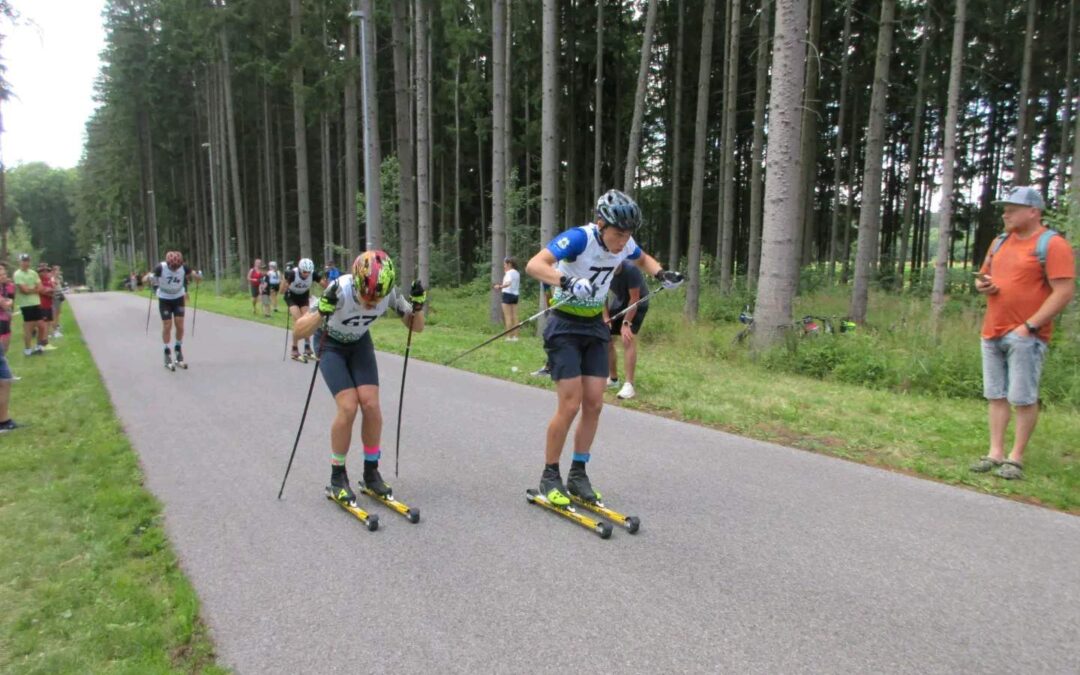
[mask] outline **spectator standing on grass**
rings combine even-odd
[[[267,280],[271,301],[272,312],[278,312],[278,301],[281,279],[281,274],[275,261],[270,261],[268,270],[265,276]]]
[[[517,263],[513,257],[506,257],[503,264],[504,270],[504,275],[501,282],[493,285],[494,289],[501,290],[501,304],[505,327],[510,328],[518,323],[518,316],[517,309],[520,293],[520,274],[517,268]],[[518,341],[518,329],[507,335],[507,341]]]
[[[52,267],[52,278],[54,286],[53,304],[52,329],[50,333],[52,338],[61,338],[63,335],[60,329],[60,317],[63,304],[65,300],[64,290],[64,283],[61,268],[58,264]]]
[[[10,345],[12,313],[16,292],[15,285],[10,279],[6,265],[0,262],[0,345],[6,353]]]
[[[258,289],[260,302],[262,306],[263,314],[264,318],[271,318],[270,295],[271,293],[269,279],[269,275],[265,272],[261,275]]]
[[[1043,226],[1041,217],[1045,207],[1040,191],[1031,187],[1014,187],[996,204],[1003,206],[1004,233],[992,243],[977,277],[975,289],[987,297],[987,309],[981,330],[984,395],[989,401],[990,452],[970,467],[972,471],[981,473],[993,470],[995,475],[1007,479],[1023,478],[1023,458],[1026,446],[1036,426],[1039,410],[1039,382],[1053,327],[1052,320],[1068,305],[1074,294],[1075,269],[1072,250],[1066,239]],[[1015,437],[1011,451],[1005,456],[1005,435],[1013,408],[1016,413]]]
[[[253,314],[257,314],[257,306],[260,294],[260,285],[263,274],[262,269],[262,263],[261,259],[255,259],[253,265],[249,270],[248,275],[248,280],[253,310]]]
[[[48,342],[54,317],[53,315],[54,293],[55,286],[51,274],[51,269],[46,263],[41,263],[38,268],[38,275],[40,280],[39,289],[39,295],[41,319],[43,330],[39,335],[39,343],[44,351],[52,351],[57,348]],[[44,342],[40,339],[44,335]]]
[[[611,281],[604,319],[608,324],[613,339],[608,343],[609,377],[606,384],[611,389],[619,386],[617,350],[614,337],[620,337],[624,350],[624,365],[625,381],[616,396],[620,399],[630,399],[636,395],[634,384],[637,355],[637,342],[636,337],[644,320],[648,307],[647,300],[630,309],[621,317],[612,324],[610,318],[649,295],[648,285],[640,269],[633,263],[624,261],[616,269]]]
[[[12,374],[6,358],[6,348],[0,345],[0,433],[6,433],[19,427],[10,417],[9,410],[10,393],[12,381],[16,379]],[[0,310],[10,312],[14,302],[6,297],[0,297]]]
[[[19,308],[24,322],[24,356],[43,353],[43,347],[46,342],[45,335],[45,323],[42,319],[42,315],[40,303],[40,279],[38,273],[31,268],[29,254],[24,253],[19,255],[20,267],[14,274],[14,282],[16,286],[16,304]],[[37,340],[35,345],[35,335]]]

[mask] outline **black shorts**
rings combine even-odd
[[[10,320],[0,320],[0,336],[4,336],[11,333],[11,324]]]
[[[306,292],[302,294],[296,294],[287,291],[285,294],[286,305],[299,307],[303,309],[307,309],[310,297],[310,292]]]
[[[50,308],[40,307],[40,320],[45,321],[51,321],[53,317],[53,310],[50,306]]]
[[[251,286],[250,289],[251,297],[255,298],[256,297],[260,294],[259,286]]]
[[[269,283],[268,286],[269,286],[269,290],[273,292],[278,292],[280,288],[280,283]]]
[[[519,301],[519,296],[514,294],[503,292],[501,295],[501,300],[502,304],[512,305],[516,305]]]
[[[370,333],[365,334],[358,342],[348,344],[339,342],[331,338],[325,338],[325,344],[321,344],[323,337],[320,330],[316,335],[316,348],[321,349],[319,365],[324,380],[333,396],[345,390],[365,385],[380,385],[374,348]]]
[[[646,314],[646,310],[642,310],[640,304],[637,311],[631,321],[631,330],[634,335],[637,335],[640,329]],[[612,336],[621,335],[621,330],[623,318],[620,318],[613,323],[610,328],[610,332]]]
[[[33,305],[31,306],[22,306],[20,309],[24,323],[29,322],[34,322],[43,320],[42,313],[40,305]]]
[[[544,331],[544,347],[548,357],[548,363],[553,380],[570,379],[583,376],[607,378],[609,374],[608,357],[608,344],[610,337],[607,327],[599,316],[591,319],[582,319],[574,317],[567,317],[556,310],[550,316]]]
[[[183,318],[185,311],[185,300],[182,295],[180,298],[172,299],[167,299],[159,298],[159,312],[162,320],[168,321],[174,317]]]

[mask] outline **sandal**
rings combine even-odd
[[[1008,460],[1004,460],[1001,465],[994,473],[998,477],[1008,480],[1023,479],[1023,468],[1021,463]]]
[[[1002,465],[1002,460],[996,460],[988,456],[985,456],[970,466],[970,471],[977,473],[986,473]]]

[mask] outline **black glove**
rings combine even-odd
[[[656,273],[655,277],[665,289],[674,289],[681,285],[685,280],[684,275],[676,271],[666,271],[662,269]]]
[[[419,311],[426,302],[427,297],[426,292],[420,280],[415,280],[410,289],[410,297],[409,299],[412,304],[414,311]]]

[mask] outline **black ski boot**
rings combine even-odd
[[[594,490],[584,469],[575,468],[571,468],[568,475],[567,486],[570,494],[584,501],[593,502],[598,502],[602,499],[600,493]]]
[[[562,507],[568,506],[570,502],[567,489],[564,485],[557,467],[555,468],[545,467],[541,477],[539,488],[540,495],[544,497],[554,505]]]
[[[378,466],[377,462],[365,462],[364,472],[362,485],[380,497],[387,498],[392,497],[392,488],[384,482],[378,470]]]
[[[313,351],[310,343],[305,343],[303,357],[305,362],[312,361],[316,359],[316,355]]]
[[[175,371],[176,366],[172,359],[171,353],[170,349],[166,347],[164,350],[164,366],[171,371]]]
[[[333,465],[332,468],[330,485],[327,490],[336,501],[354,504],[356,500],[356,496],[350,486],[345,465]]]
[[[174,363],[179,367],[183,369],[187,369],[187,365],[184,361],[181,346],[177,345],[175,348],[175,358]]]

